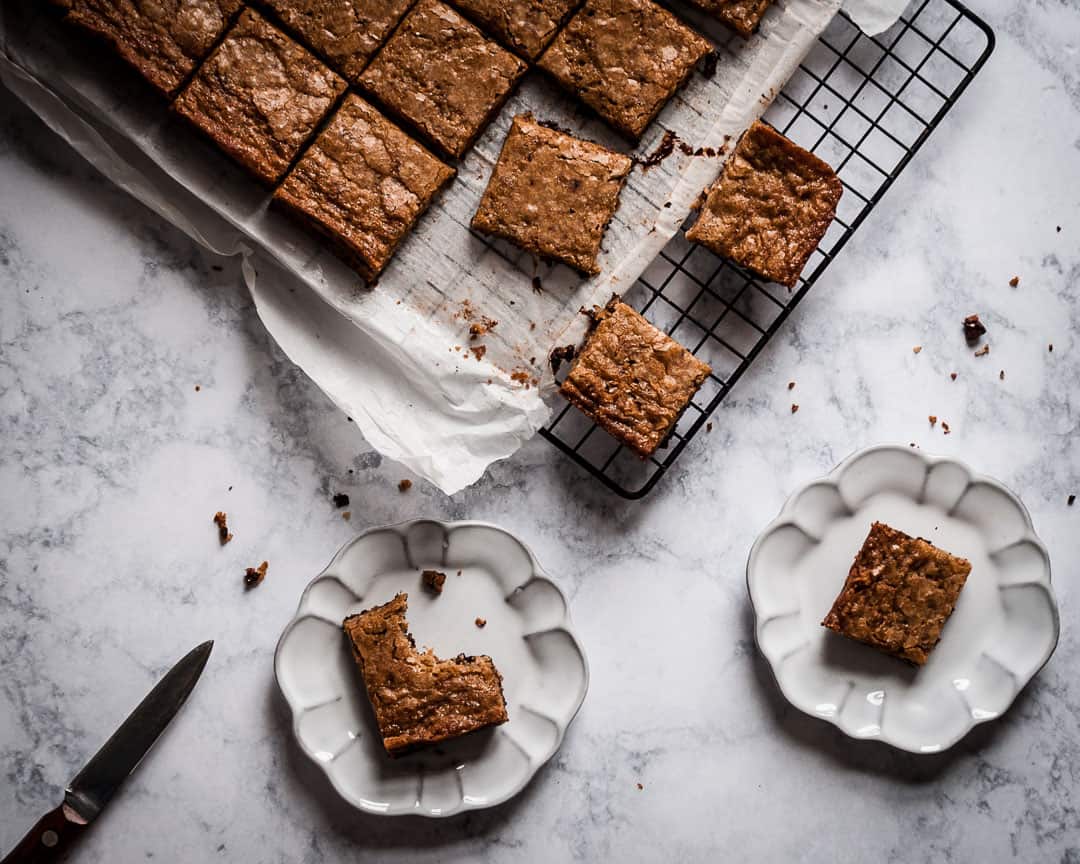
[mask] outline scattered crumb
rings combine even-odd
[[[713,424],[710,420],[706,425],[706,432],[711,432],[713,428]]]
[[[527,390],[532,386],[538,386],[538,380],[530,374],[529,370],[521,369],[517,369],[511,373],[510,378],[515,382],[523,385]]]
[[[474,355],[476,360],[479,361],[483,358],[487,350],[486,346],[482,345],[476,345],[470,349]]]
[[[529,326],[530,331],[531,331],[535,330],[536,326],[535,322],[530,322],[530,328]]]
[[[1020,276],[1013,276],[1009,281],[1009,285],[1014,288],[1018,286],[1020,281]]]
[[[408,491],[413,485],[411,480],[406,478],[401,480],[398,485],[399,491],[403,493]]]
[[[347,422],[354,422],[352,418],[348,416],[347,417]]]
[[[268,562],[264,561],[256,568],[249,567],[245,569],[244,580],[244,585],[246,589],[250,589],[259,585],[265,577],[268,567]]]
[[[999,380],[1005,380],[1005,371],[1001,370],[999,374]]]
[[[1049,352],[1053,352],[1053,345],[1051,342],[1048,347]]]
[[[196,393],[201,391],[201,385],[197,384],[193,386]]]
[[[532,289],[534,293],[539,294],[543,293],[542,279],[538,276],[532,276]]]
[[[217,511],[212,520],[218,527],[219,542],[222,546],[233,540],[233,534],[229,532],[227,524],[227,514],[222,511]]]
[[[462,574],[462,571],[463,570],[459,569],[456,572],[456,574],[459,578]]]
[[[958,373],[953,371],[950,375],[951,380],[955,381],[958,377]]]
[[[794,381],[789,381],[787,385],[787,389],[790,391],[791,390],[796,386],[796,382]]]
[[[917,345],[912,348],[913,353],[915,354],[919,354],[922,350],[922,346],[921,345]]]
[[[1070,494],[1067,499],[1067,506],[1072,506],[1076,499],[1076,494]]]
[[[980,348],[974,352],[974,356],[979,357],[987,355],[990,351],[990,346],[988,342]]]
[[[941,426],[944,434],[946,435],[950,434],[951,430],[948,423],[942,420]]]
[[[706,78],[713,78],[717,69],[719,57],[719,52],[715,49],[704,56],[702,63],[702,75]]]
[[[666,130],[661,140],[653,152],[640,161],[643,171],[647,171],[651,168],[659,164],[671,154],[678,139],[675,133],[671,130]]]
[[[965,317],[962,325],[965,338],[970,345],[977,342],[981,336],[987,332],[986,328],[980,321],[978,314],[972,314]]]
[[[796,413],[799,409],[799,405],[794,403],[792,403],[791,408],[791,412],[792,414]]]
[[[333,495],[333,499],[334,506],[340,509],[349,506],[350,502],[349,495],[344,493],[337,493]]]
[[[215,265],[211,265],[211,269],[217,272],[222,272],[224,268],[220,265],[214,264]],[[1060,226],[1058,230],[1060,231]]]
[[[1060,225],[1056,226],[1056,232],[1058,233],[1062,232],[1060,231],[1062,230]]]
[[[233,486],[231,485],[230,484],[227,491],[231,491],[233,490]]]
[[[917,446],[915,442],[911,442],[909,445],[909,447],[914,448]]]
[[[446,579],[446,574],[440,571],[430,569],[422,570],[421,576],[423,585],[432,593],[437,595],[442,593],[444,584]]]
[[[936,425],[938,419],[936,415],[929,415],[928,418],[929,422],[932,427]]]
[[[348,469],[347,468],[347,473],[350,474],[354,474],[354,469],[350,469],[352,468]]]
[[[642,783],[638,782],[637,784],[636,782],[636,786],[639,791],[643,791],[644,787]]]
[[[343,520],[348,521],[351,519],[351,511],[343,511],[341,515],[342,515]]]
[[[486,626],[486,619],[479,617],[477,617],[474,622],[476,627],[481,629]]]
[[[498,321],[486,316],[481,315],[478,321],[471,323],[469,327],[470,340],[474,340],[487,333],[498,325]]]
[[[563,362],[572,361],[576,355],[576,346],[572,344],[566,344],[568,345],[555,347],[550,353],[549,358],[552,374],[557,374]]]

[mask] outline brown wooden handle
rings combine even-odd
[[[69,850],[73,840],[81,834],[85,826],[69,809],[61,805],[41,818],[16,847],[4,858],[0,864],[42,864],[61,860]]]

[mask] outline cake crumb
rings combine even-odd
[[[344,493],[335,493],[332,499],[335,507],[342,508],[349,506],[350,502],[349,495]]]
[[[979,357],[987,355],[990,351],[990,346],[988,342],[980,348],[974,352],[974,356]]]
[[[469,327],[469,336],[470,340],[475,340],[481,336],[486,334],[497,326],[498,321],[483,315],[481,315],[478,321],[471,323]]]
[[[1014,288],[1018,286],[1020,281],[1020,276],[1013,276],[1009,281],[1009,285]]]
[[[639,791],[643,791],[644,787],[642,783],[638,782],[637,784],[636,782],[636,786]]]
[[[459,578],[461,576],[463,571],[460,569],[459,568],[456,572],[456,574]]]
[[[791,412],[792,414],[796,413],[799,409],[799,405],[794,403],[792,403],[791,408]]]
[[[711,432],[713,428],[713,423],[710,421],[706,423],[706,432]]]
[[[217,525],[220,545],[225,545],[233,539],[233,534],[229,532],[227,521],[227,514],[223,511],[217,511],[212,520]]]
[[[475,357],[476,361],[481,361],[486,353],[487,348],[483,345],[477,345],[473,347],[472,346],[471,350]]]
[[[1067,506],[1072,506],[1076,499],[1076,494],[1070,494],[1067,499]]]
[[[972,314],[965,317],[962,324],[965,338],[968,343],[972,344],[978,341],[980,337],[987,332],[986,328],[980,320],[978,314]]]
[[[944,434],[946,435],[950,434],[951,430],[948,423],[942,420],[941,426]]]
[[[424,569],[421,575],[423,585],[432,593],[437,595],[442,593],[446,578],[446,574],[440,571],[431,569]]]
[[[1005,380],[1005,372],[1006,371],[1002,370],[999,373],[999,380]]]
[[[1050,343],[1048,347],[1048,351],[1052,353],[1054,349],[1053,348],[1053,343]]]
[[[474,622],[476,627],[480,629],[484,628],[486,625],[486,619],[479,617],[477,617]]]
[[[399,491],[403,493],[408,491],[413,485],[411,480],[406,478],[401,480],[398,485]]]
[[[793,389],[796,385],[796,382],[793,380],[788,382],[787,387],[789,391]]]
[[[543,293],[542,279],[538,276],[533,276],[531,281],[532,283],[532,289],[534,293],[539,294]]]
[[[954,381],[956,380],[958,376],[958,372],[951,372],[950,375],[950,379]]]
[[[265,577],[268,567],[268,562],[264,561],[256,568],[250,567],[246,568],[244,576],[244,588],[249,590],[259,585]]]
[[[549,356],[550,367],[553,375],[557,374],[563,362],[567,362],[573,360],[576,355],[576,346],[572,344],[568,344],[564,346],[558,346],[553,349]]]
[[[917,345],[912,348],[913,353],[915,354],[919,354],[922,350],[922,346],[921,345]]]
[[[201,385],[197,384],[193,386],[196,393],[201,391]]]
[[[341,515],[343,519],[343,520],[348,521],[351,519],[351,511],[343,511]]]
[[[928,418],[929,422],[932,427],[936,425],[938,419],[936,415],[929,415]]]
[[[909,447],[914,448],[917,446],[915,442],[910,442]]]

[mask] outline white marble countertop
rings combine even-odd
[[[655,492],[641,503],[615,499],[540,439],[451,499],[420,483],[399,493],[403,471],[370,450],[353,427],[267,338],[231,261],[216,261],[102,179],[8,95],[0,93],[0,848],[12,846],[170,663],[203,638],[217,640],[212,660],[187,707],[86,838],[77,861],[490,861],[739,860],[1080,861],[1079,506],[1065,504],[1080,488],[1080,14],[1075,0],[1054,4],[976,3],[998,33],[998,49],[970,90],[796,313]],[[918,757],[855,741],[786,707],[755,650],[743,572],[748,547],[794,485],[825,472],[856,447],[884,441],[915,442],[932,452],[956,455],[1020,493],[1050,551],[1064,630],[1058,651],[1004,719],[979,728],[944,756]],[[420,516],[491,519],[520,534],[567,590],[592,669],[591,691],[560,752],[519,798],[493,810],[447,821],[381,820],[351,812],[296,749],[272,674],[272,649],[305,584],[357,528]],[[970,311],[987,323],[992,354],[973,359],[958,330]],[[264,585],[245,595],[242,570],[266,558],[271,564]],[[236,540],[219,549],[210,517],[227,509]],[[350,523],[330,503],[339,490],[352,496]],[[948,421],[952,434],[928,427],[929,413]]]

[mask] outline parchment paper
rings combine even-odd
[[[621,196],[618,212],[606,232],[599,276],[586,280],[564,267],[544,265],[507,243],[487,241],[467,228],[514,114],[527,110],[623,152],[629,145],[536,74],[530,75],[459,166],[457,178],[402,245],[376,285],[368,287],[317,238],[268,206],[269,193],[187,128],[132,75],[80,46],[79,39],[27,0],[0,5],[0,80],[82,155],[124,189],[215,253],[244,255],[244,276],[263,322],[282,348],[354,421],[371,446],[451,493],[475,481],[492,461],[509,456],[541,427],[551,412],[543,397],[551,385],[546,358],[551,347],[579,338],[585,322],[577,312],[628,288],[680,227],[699,193],[717,176],[732,142],[768,105],[838,9],[841,0],[780,0],[767,16],[758,35],[744,43],[689,7],[679,12],[718,44],[719,62],[712,78],[696,72],[687,87],[673,98],[636,149],[639,156],[651,152],[670,128],[690,150],[716,154],[690,156],[680,148],[652,169],[635,168]],[[499,323],[471,340],[468,326],[488,319]],[[880,6],[889,0],[859,0],[858,5]]]

